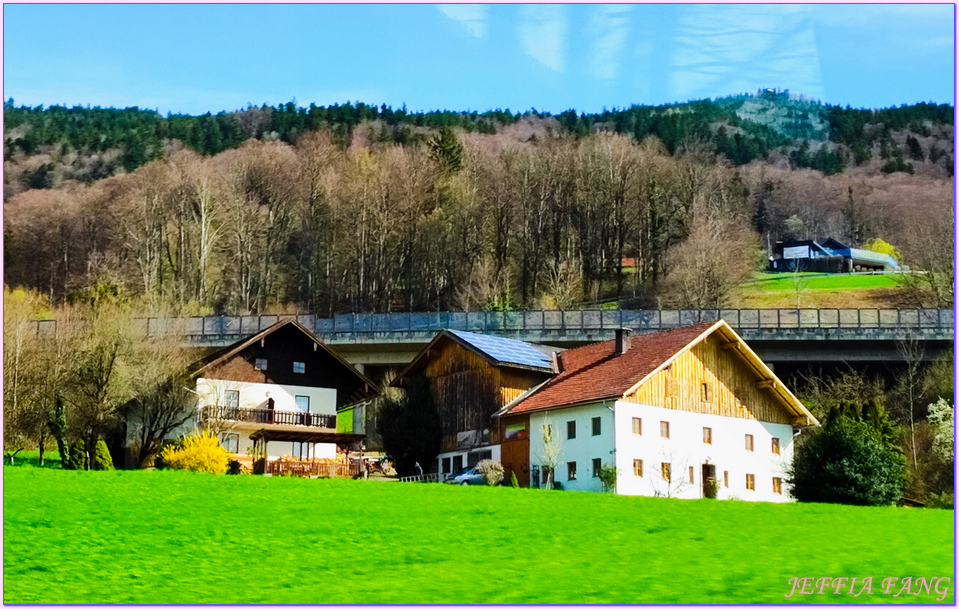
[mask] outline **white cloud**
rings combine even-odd
[[[474,4],[440,4],[435,7],[449,17],[463,24],[471,35],[477,38],[485,38],[487,31],[488,8],[486,5]]]
[[[778,87],[821,99],[825,98],[811,12],[808,6],[786,5],[691,5],[686,7],[680,22],[678,32],[672,44],[670,94],[676,100],[747,92],[766,87]]]
[[[563,72],[565,68],[565,59],[567,43],[567,7],[562,5],[524,5],[521,12],[521,16],[517,26],[521,43],[525,52],[541,63],[557,72]]]
[[[627,40],[630,22],[627,15],[633,7],[627,5],[597,5],[593,7],[587,27],[587,36],[591,43],[592,51],[589,63],[591,75],[599,79],[614,79],[618,75],[623,53]]]
[[[954,5],[949,4],[820,4],[813,6],[812,12],[817,24],[833,27],[850,28],[901,26],[905,25],[920,26],[924,25],[935,26],[945,22],[952,23],[954,16]]]

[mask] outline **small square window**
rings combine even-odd
[[[782,482],[780,477],[774,477],[772,481],[773,483],[773,492],[776,494],[782,494]]]
[[[754,451],[754,440],[753,435],[749,434],[745,434],[745,449],[748,451]]]
[[[593,458],[592,461],[592,475],[594,478],[598,478],[602,467],[602,462],[600,458]]]
[[[223,394],[224,402],[223,406],[230,408],[239,408],[239,390],[224,390]]]
[[[567,439],[576,439],[576,421],[567,421]]]
[[[694,467],[690,465],[689,470],[689,481],[690,483],[694,483]]]
[[[632,426],[633,434],[638,435],[642,435],[642,418],[632,417]]]
[[[305,373],[305,362],[293,362],[293,372],[296,373],[301,374]]]
[[[752,474],[746,474],[746,490],[755,490],[755,476]]]
[[[592,417],[592,435],[595,436],[601,435],[601,417]]]
[[[723,475],[724,483],[724,487],[728,489],[729,484],[728,475],[728,471],[724,471]]]
[[[262,358],[255,358],[255,367],[257,370],[266,371],[267,369],[267,360]]]
[[[643,477],[643,461],[639,459],[633,459],[633,467],[634,475],[638,477]]]
[[[780,442],[779,438],[772,438],[772,453],[775,454],[780,454]]]
[[[664,481],[669,482],[671,473],[671,463],[661,463],[661,474]]]
[[[577,475],[576,468],[576,462],[567,462],[568,474],[568,480],[571,481],[576,480]]]
[[[703,427],[703,442],[706,444],[712,444],[712,430],[708,427]]]
[[[661,437],[669,439],[670,435],[669,421],[661,421]]]

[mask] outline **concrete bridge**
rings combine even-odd
[[[727,320],[765,361],[781,367],[819,363],[892,363],[904,361],[903,340],[914,339],[922,346],[924,359],[930,360],[953,348],[955,325],[953,309],[716,309],[712,310],[599,310],[563,311],[391,313],[382,314],[354,313],[327,318],[311,315],[210,316],[171,319],[153,318],[136,320],[141,330],[151,335],[173,331],[182,332],[188,345],[204,348],[221,347],[254,334],[283,318],[296,318],[349,361],[370,371],[407,364],[442,329],[464,330],[566,347],[613,338],[615,329],[627,327],[640,334],[704,321]],[[56,321],[40,321],[37,333],[52,332]]]

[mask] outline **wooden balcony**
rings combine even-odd
[[[347,477],[352,478],[360,477],[362,471],[362,466],[358,459],[349,463],[331,462],[327,460],[304,460],[300,461],[280,460],[266,462],[265,473],[278,476],[316,477],[321,478]]]
[[[248,423],[256,426],[275,425],[336,430],[336,415],[305,412],[285,411],[255,408],[223,407],[212,406],[201,409],[201,420],[215,419],[240,423]]]

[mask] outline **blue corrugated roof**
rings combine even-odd
[[[448,331],[500,363],[509,363],[536,368],[552,370],[552,357],[521,341],[482,334],[473,333],[455,330]]]

